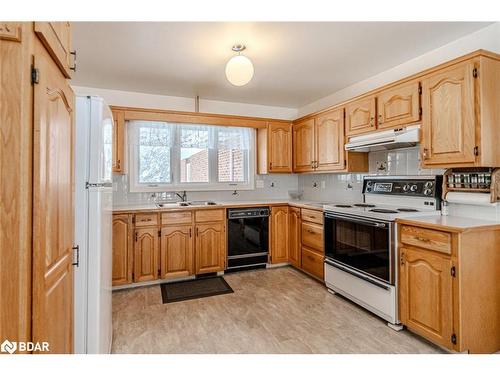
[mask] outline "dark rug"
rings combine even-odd
[[[164,304],[174,302],[218,295],[231,293],[235,293],[226,281],[220,276],[218,277],[213,277],[169,283],[161,284],[162,299]]]

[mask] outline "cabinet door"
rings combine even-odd
[[[381,92],[377,97],[377,113],[378,117],[377,126],[378,129],[393,128],[417,122],[420,120],[420,109],[419,86],[419,82],[412,82],[412,83],[401,85],[391,89]]]
[[[300,208],[294,207],[289,207],[289,213],[288,217],[289,221],[289,262],[294,266],[300,268],[301,266],[301,239],[300,235],[301,231],[301,227]]]
[[[297,123],[293,125],[293,170],[296,172],[304,172],[313,171],[313,164],[315,156],[314,125],[314,119],[309,119],[302,122]]]
[[[292,135],[291,124],[270,122],[268,125],[268,138],[269,172],[275,173],[278,172],[292,172]]]
[[[271,245],[270,243],[271,251],[271,263],[283,263],[288,262],[289,227],[288,222],[288,206],[282,206],[278,207],[272,207],[271,212],[271,222],[270,229]]]
[[[39,71],[39,82],[33,86],[34,94],[34,111],[33,116],[34,128],[33,151],[33,260],[32,341],[49,341],[51,353],[71,353],[73,349],[73,237],[74,230],[73,191],[74,178],[73,171],[73,152],[74,130],[73,117],[74,95],[66,80],[41,44],[36,42],[35,49],[34,65]]]
[[[316,170],[321,171],[330,171],[341,170],[345,168],[344,132],[344,109],[343,108],[318,116],[315,121],[316,163]]]
[[[451,337],[453,331],[453,308],[451,268],[452,264],[450,258],[435,255],[427,251],[410,248],[400,248],[400,274],[399,278],[400,286],[399,291],[400,319],[402,323],[415,332],[445,347],[452,348]]]
[[[34,30],[37,35],[65,77],[70,79],[71,75],[70,65],[71,67],[71,28],[69,22],[34,22]]]
[[[160,272],[161,278],[176,277],[182,277],[192,275],[194,271],[194,266],[193,262],[194,258],[193,249],[193,229],[191,225],[183,225],[181,226],[170,226],[162,228],[161,232],[160,257]]]
[[[225,268],[226,248],[225,227],[223,222],[216,223],[198,224],[196,226],[195,253],[195,266],[196,274],[200,274],[223,271]]]
[[[131,216],[127,214],[113,215],[113,235],[112,258],[112,285],[120,285],[132,283],[132,266],[133,262],[132,251],[132,231]]]
[[[135,229],[134,260],[134,282],[140,282],[153,280],[157,279],[158,273],[158,231],[157,227],[151,227],[147,228]]]
[[[422,104],[423,108],[422,129],[423,133],[421,145],[422,151],[422,158],[424,166],[432,166],[436,164],[446,165],[475,162],[474,148],[476,145],[474,108],[474,81],[473,72],[474,66],[472,62],[465,62],[434,73],[422,80]]]
[[[375,97],[370,97],[350,103],[346,105],[346,132],[348,136],[374,131],[376,128],[375,113],[376,115],[376,101]]]
[[[124,165],[124,156],[125,128],[124,111],[112,111],[113,117],[113,142],[112,165],[112,171],[115,173],[119,173],[123,174],[125,172]]]

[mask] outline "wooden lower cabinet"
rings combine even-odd
[[[302,270],[321,280],[325,279],[324,278],[324,255],[316,251],[303,246],[301,254],[301,266]]]
[[[147,227],[145,228],[136,228],[135,231],[134,258],[134,282],[140,282],[156,280],[158,276],[158,247],[159,231],[157,227]]]
[[[193,262],[194,258],[193,237],[193,227],[190,225],[183,225],[179,226],[174,226],[164,227],[161,229],[160,248],[160,279],[191,276],[194,272],[194,267]]]
[[[438,255],[428,251],[402,247],[400,251],[400,262],[399,285],[400,320],[406,326],[417,333],[430,339],[434,342],[448,348],[452,349],[453,321],[452,277],[451,273],[452,263],[450,257]]]
[[[224,271],[226,260],[226,234],[224,222],[217,222],[215,223],[205,223],[196,225],[195,254],[195,270],[196,274],[210,273]]]
[[[115,214],[113,217],[112,227],[113,234],[112,257],[112,285],[115,286],[132,283],[133,248],[132,239],[132,215],[126,214]]]
[[[294,207],[289,207],[289,213],[288,217],[289,227],[289,262],[294,266],[300,268],[301,266],[301,213],[300,208]]]
[[[454,351],[476,353],[492,353],[500,350],[500,321],[498,312],[500,304],[500,285],[497,280],[500,270],[500,255],[498,247],[500,240],[500,230],[498,226],[486,227],[460,228],[431,225],[427,228],[425,223],[417,223],[408,219],[398,219],[399,225],[399,259],[399,313],[401,322],[410,330],[437,344]],[[415,246],[415,236],[419,237],[417,243],[425,246]]]
[[[271,208],[270,227],[270,262],[274,264],[288,262],[289,232],[288,216],[289,206],[275,206]]]

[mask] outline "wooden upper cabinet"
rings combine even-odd
[[[73,267],[74,199],[73,195],[74,177],[73,151],[74,131],[74,95],[66,80],[42,45],[37,40],[35,46],[34,67],[39,70],[39,82],[32,87],[33,93],[33,222],[32,242],[33,246],[32,277],[32,341],[49,341],[51,353],[71,353],[73,349]]]
[[[197,224],[195,230],[196,230],[195,249],[195,273],[198,274],[209,273],[222,271],[225,269],[226,255],[226,246],[225,225],[223,221],[215,223]]]
[[[289,261],[293,266],[301,268],[301,239],[300,235],[301,231],[301,221],[300,208],[294,207],[289,207],[289,213],[288,217],[289,225],[289,253],[288,257]]]
[[[474,100],[474,78],[473,74],[474,66],[471,60],[449,67],[431,74],[422,80],[422,105],[423,109],[422,128],[423,133],[421,146],[422,154],[422,161],[425,167],[437,164],[445,165],[467,163],[474,163],[476,158],[474,149],[476,145],[476,128]]]
[[[293,172],[308,172],[314,170],[315,152],[315,134],[314,117],[300,122],[295,123],[293,126]]]
[[[373,95],[347,104],[345,109],[346,113],[346,132],[348,136],[374,131],[376,128],[376,99]]]
[[[271,217],[270,230],[271,236],[270,245],[271,263],[283,263],[288,262],[289,231],[288,216],[288,206],[275,206],[271,208]]]
[[[161,229],[160,269],[160,278],[181,277],[191,276],[194,272],[194,259],[193,236],[193,227],[190,225],[183,225],[179,226],[168,226]]]
[[[74,66],[72,62],[71,53],[71,28],[69,22],[34,22],[34,30],[37,35],[63,74],[67,78],[71,78],[71,71]]]
[[[113,215],[112,231],[113,229],[112,262],[112,283],[114,286],[128,284],[132,283],[133,248],[132,239],[132,228],[131,215],[124,214]]]
[[[392,128],[417,122],[420,120],[420,97],[419,92],[420,86],[419,82],[415,81],[408,84],[403,84],[384,91],[377,95],[377,128],[380,129]]]
[[[283,173],[288,173],[292,172],[292,128],[290,123],[269,122],[267,127],[268,137],[268,168],[269,172],[276,173],[282,172]]]
[[[158,229],[156,226],[150,227],[135,229],[134,260],[134,282],[138,282],[149,281],[157,279],[158,275]]]
[[[318,116],[315,120],[315,149],[316,153],[315,162],[315,170],[324,171],[341,170],[345,168],[344,132],[344,108],[341,108]]]
[[[113,173],[118,173],[122,174],[125,173],[125,165],[124,167],[125,154],[124,149],[125,151],[125,125],[124,112],[122,111],[114,110],[112,111],[113,119],[113,140],[112,163],[112,169]]]
[[[453,333],[453,295],[451,270],[452,262],[450,258],[432,254],[430,251],[408,248],[400,248],[400,257],[399,295],[400,313],[400,319],[402,323],[412,330],[430,339],[436,343],[452,349],[451,337]]]

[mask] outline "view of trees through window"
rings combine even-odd
[[[131,175],[133,185],[144,191],[149,187],[157,188],[163,185],[169,185],[164,188],[190,185],[204,187],[214,187],[225,184],[244,184],[250,181],[250,172],[253,176],[254,170],[250,171],[250,148],[254,135],[254,130],[250,128],[228,127],[141,121],[129,121],[129,127],[131,156],[133,168]]]

